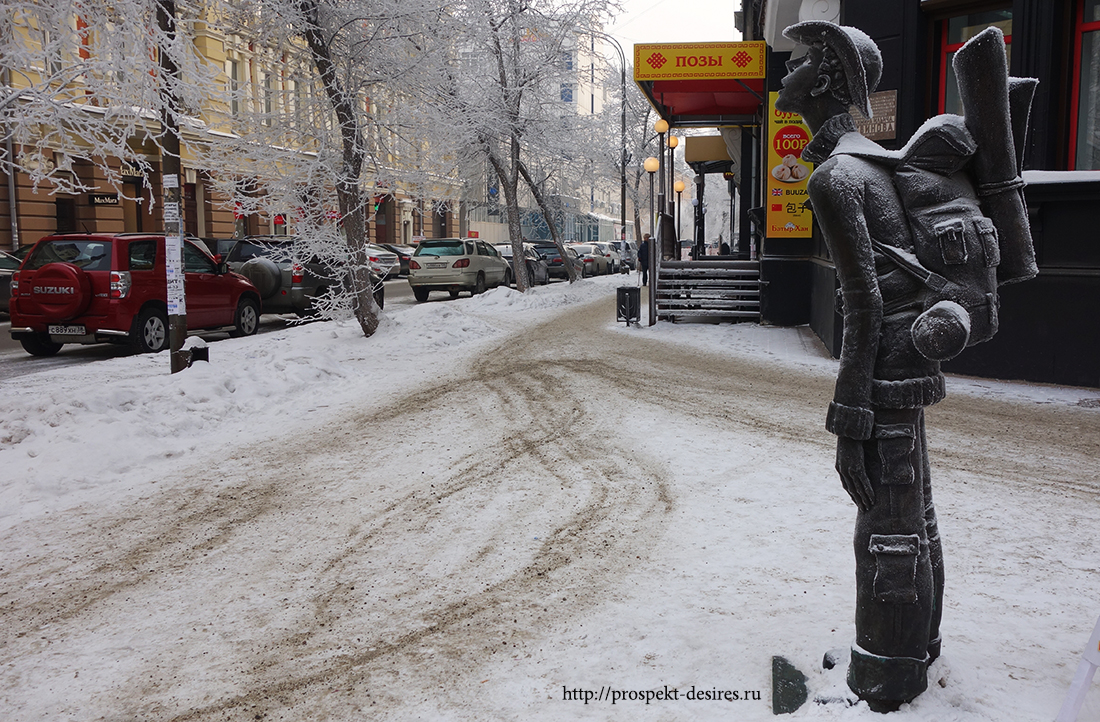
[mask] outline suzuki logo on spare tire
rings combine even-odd
[[[52,321],[67,321],[83,313],[89,306],[92,296],[91,282],[86,272],[71,263],[52,263],[44,266],[36,272],[31,284],[30,298],[39,308],[43,316]]]

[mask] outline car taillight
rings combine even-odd
[[[109,297],[113,299],[122,299],[127,297],[131,289],[132,284],[130,272],[123,272],[111,271],[110,276]]]
[[[594,258],[588,257],[587,257],[582,260],[586,263],[590,263],[594,262]]]
[[[17,295],[18,290],[19,286],[19,273],[17,270],[12,276],[10,283],[10,294],[13,296]]]
[[[456,261],[452,266],[454,268],[464,268],[470,266],[470,261],[467,257]]]
[[[415,270],[420,270],[421,266],[414,260],[410,259],[409,264],[409,268]]]
[[[299,264],[296,263],[292,265],[291,272],[291,277],[292,283],[297,284],[302,282],[304,277],[304,268]]]

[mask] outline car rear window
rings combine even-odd
[[[456,240],[450,241],[443,240],[441,241],[422,241],[417,248],[414,254],[416,256],[430,255],[437,256],[457,256],[466,255],[464,242]]]
[[[595,250],[593,246],[589,245],[577,245],[572,247],[575,251],[581,254],[590,254]]]
[[[128,251],[129,257],[129,271],[153,270],[155,266],[157,241],[153,240],[142,240],[130,242]]]
[[[286,244],[262,242],[264,243],[247,240],[240,240],[233,248],[230,252],[227,260],[231,262],[246,261],[256,257],[273,257],[286,250],[281,247]]]
[[[25,269],[36,270],[50,263],[59,262],[70,263],[86,271],[111,271],[111,242],[107,240],[79,240],[60,239],[38,243],[27,260]]]

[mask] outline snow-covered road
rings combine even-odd
[[[510,290],[397,311],[370,342],[317,323],[271,338],[218,343],[210,365],[156,381],[151,357],[112,360],[105,388],[87,391],[59,380],[5,396],[0,464],[22,475],[0,487],[0,666],[0,718],[7,720],[769,719],[771,654],[785,654],[809,676],[813,694],[843,696],[843,670],[821,671],[821,654],[850,644],[852,611],[851,507],[832,469],[832,438],[821,428],[836,366],[804,330],[660,325],[629,329],[613,326],[613,278],[569,288],[562,283],[522,296]],[[947,400],[928,412],[934,482],[948,562],[944,652],[929,692],[893,717],[903,720],[1036,720],[1053,718],[1100,607],[1095,514],[1100,506],[1100,412],[1095,391],[952,379]],[[662,690],[679,689],[677,700],[582,702],[573,692]],[[809,704],[792,719],[877,719],[863,706]],[[738,702],[687,701],[690,688],[739,692]],[[1100,719],[1095,693],[1082,719]]]

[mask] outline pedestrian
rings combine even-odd
[[[638,265],[641,276],[641,280],[642,286],[648,286],[649,256],[649,250],[650,234],[647,233],[643,235],[643,240],[638,249]]]

